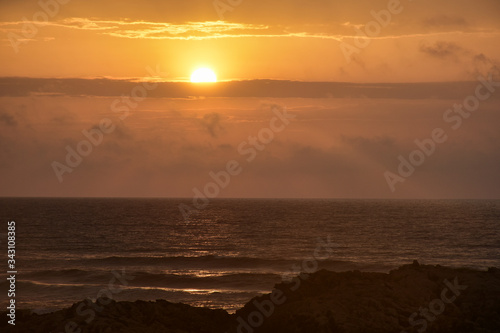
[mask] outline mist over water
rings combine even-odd
[[[163,299],[200,306],[219,307],[234,311],[256,295],[269,292],[294,265],[301,265],[302,261],[312,257],[319,239],[329,239],[335,244],[333,253],[326,260],[319,262],[319,267],[337,271],[354,270],[385,272],[416,259],[421,263],[484,269],[493,266],[500,267],[500,200],[333,200],[223,199],[215,200],[205,209],[184,220],[177,206],[188,199],[17,199],[2,198],[0,202],[3,220],[16,220],[17,235],[18,289],[17,300],[19,308],[58,309],[87,298],[95,299],[100,290],[107,287],[114,274],[124,274],[132,278],[112,297],[116,300],[150,300]],[[3,278],[0,287],[7,287]]]

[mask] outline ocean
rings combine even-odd
[[[3,224],[0,228],[3,268],[7,264],[6,238],[8,221],[16,221],[16,267],[17,271],[16,296],[17,307],[43,312],[67,307],[78,301],[106,296],[118,301],[153,300],[159,299],[234,311],[258,294],[270,292],[275,284],[293,275],[290,271],[322,269],[337,271],[355,270],[385,272],[416,260],[423,264],[438,264],[446,266],[482,269],[500,266],[500,200],[378,200],[222,199],[213,200],[209,206],[185,220],[177,207],[182,203],[189,204],[189,199],[15,198],[1,198],[0,205]],[[330,242],[332,250],[315,259],[315,251],[322,242]],[[4,273],[1,277],[0,290],[8,288]],[[3,297],[1,307],[7,304]]]

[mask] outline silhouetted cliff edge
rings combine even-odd
[[[276,285],[273,293],[254,298],[232,316],[225,311],[193,307],[183,304],[175,304],[161,300],[154,302],[113,302],[101,307],[98,299],[94,317],[78,314],[77,309],[83,302],[76,303],[72,307],[49,314],[39,315],[17,310],[15,327],[7,323],[8,317],[4,311],[0,325],[0,332],[105,332],[218,333],[229,332],[252,333],[300,333],[320,333],[421,332],[459,333],[464,332],[500,332],[500,270],[491,267],[488,271],[478,271],[467,269],[455,269],[438,266],[422,265],[415,262],[410,265],[405,265],[387,274],[353,271],[337,273],[324,270]]]

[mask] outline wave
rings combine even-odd
[[[166,256],[159,257],[137,256],[114,256],[102,258],[88,259],[83,261],[111,264],[134,264],[132,263],[146,264],[150,263],[155,264],[195,264],[201,266],[207,266],[207,265],[215,267],[219,266],[244,267],[252,266],[253,267],[265,267],[286,265],[290,265],[296,263],[296,261],[283,259],[270,259],[246,257],[241,257],[208,255],[206,256],[174,256],[170,257]]]
[[[197,306],[205,306],[215,308],[222,308],[233,311],[241,307],[249,300],[257,295],[270,292],[270,289],[256,290],[233,290],[213,288],[187,288],[140,286],[130,285],[122,289],[117,287],[113,292],[104,292],[102,296],[111,298],[117,301],[122,300],[134,301],[138,300],[153,301],[159,299],[163,299],[173,302],[180,302]],[[94,300],[99,297],[102,290],[107,290],[108,285],[90,284],[66,284],[60,283],[56,284],[31,281],[17,281],[16,286],[19,293],[15,299],[20,309],[36,309],[36,313],[44,313],[70,306],[76,302],[88,299]],[[0,289],[6,289],[6,282],[1,282]]]
[[[131,272],[116,271],[116,275],[126,274],[126,284],[135,287],[165,287],[181,289],[194,288],[210,288],[238,290],[248,289],[252,291],[255,287],[267,289],[280,281],[281,276],[277,274],[263,273],[235,273],[223,274],[212,276],[202,276],[195,274],[170,274],[129,271]],[[76,269],[71,269],[67,270],[48,270],[31,272],[23,274],[22,282],[64,286],[75,285],[106,285],[111,279],[113,284],[118,285],[121,283],[117,276],[110,271],[88,271]]]
[[[75,267],[79,266],[86,267],[100,267],[104,266],[109,267],[117,266],[126,267],[134,266],[147,267],[155,267],[167,269],[189,268],[202,269],[220,269],[225,268],[236,269],[240,268],[242,269],[249,268],[279,271],[288,271],[293,267],[298,265],[300,266],[305,258],[281,259],[258,258],[252,257],[220,256],[208,255],[205,256],[111,256],[96,258],[76,258],[66,259],[63,261],[55,259],[29,259],[25,260],[28,266],[40,267],[43,263],[47,267]],[[342,269],[358,269],[368,268],[369,264],[356,262],[347,260],[318,260],[320,266],[333,270]]]

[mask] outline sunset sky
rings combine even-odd
[[[500,31],[500,4],[497,0],[455,1],[403,0],[397,8],[400,13],[393,15],[389,25],[383,27],[372,43],[355,56],[352,63],[347,64],[340,47],[342,41],[354,45],[352,37],[358,35],[354,27],[363,27],[374,19],[370,13],[388,9],[388,1],[302,0],[270,1],[266,0],[232,1],[241,4],[219,15],[212,0],[160,1],[156,0],[132,1],[64,0],[46,26],[38,26],[38,33],[19,47],[19,53],[13,52],[7,33],[12,32],[22,36],[23,18],[41,20],[36,14],[42,10],[37,1],[1,1],[0,14],[2,37],[2,49],[0,59],[3,65],[0,74],[4,76],[55,77],[143,77],[146,65],[158,64],[168,70],[170,79],[185,79],[196,66],[205,65],[213,67],[221,79],[250,79],[267,78],[318,81],[392,82],[465,80],[474,79],[476,67],[481,64],[480,54],[489,59],[498,59],[500,55],[499,37]],[[56,0],[45,0],[48,5]]]
[[[243,171],[221,192],[220,197],[432,198],[500,198],[500,136],[497,131],[500,119],[500,86],[456,129],[442,118],[446,111],[475,93],[479,75],[499,81],[500,41],[500,2],[496,0],[448,1],[245,0],[132,1],[56,0],[41,1],[7,0],[0,2],[0,196],[124,196],[187,197],[210,181],[209,172],[223,170],[230,159],[240,161]],[[429,138],[434,128],[442,128],[449,138],[403,183],[396,184],[396,192],[390,190],[383,172],[397,172],[399,154],[407,157],[416,147],[414,141]],[[64,163],[67,146],[74,147],[85,138],[81,131],[96,129],[103,119],[110,119],[115,127],[71,173],[65,174],[61,183],[54,173],[53,161]],[[238,151],[238,146],[268,126],[277,109],[295,116],[250,163]],[[111,109],[118,97],[130,95],[143,80],[151,80],[146,98],[128,105],[130,113],[125,119]],[[207,67],[215,72],[220,82],[208,86],[190,83],[189,78],[198,67]],[[358,37],[370,27],[369,37]],[[337,81],[338,85],[312,83]]]

